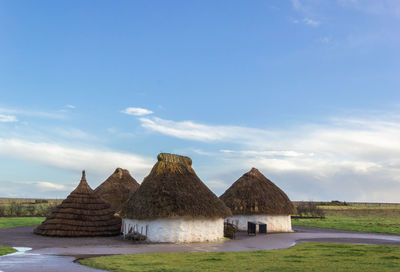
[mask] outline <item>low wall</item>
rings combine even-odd
[[[222,239],[224,234],[224,221],[222,218],[214,219],[205,218],[201,219],[176,218],[172,219],[165,218],[167,219],[146,220],[124,219],[122,221],[124,234],[128,233],[129,229],[134,228],[140,231],[143,226],[143,235],[145,235],[146,225],[148,228],[147,239],[152,242],[173,242],[171,243],[190,242],[217,241]]]
[[[262,222],[267,224],[267,232],[292,232],[291,219],[290,215],[236,215],[233,217],[228,219],[229,221],[233,221],[234,224],[236,224],[236,220],[238,220],[238,224],[239,230],[243,231],[247,231],[247,222],[249,221],[258,222]]]

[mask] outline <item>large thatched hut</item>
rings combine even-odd
[[[137,182],[130,174],[128,170],[119,168],[117,168],[114,173],[95,189],[95,193],[99,195],[105,201],[110,204],[113,210],[118,211],[123,203],[128,200],[131,195],[137,190],[140,185]]]
[[[150,173],[144,180],[139,188],[132,196],[122,207],[121,214],[124,233],[128,233],[130,229],[142,230],[147,228],[147,239],[154,242],[186,242],[213,241],[223,238],[223,224],[224,218],[231,216],[231,212],[217,196],[200,180],[191,166],[192,162],[190,158],[172,154],[162,153],[158,155],[158,161],[154,166]]]
[[[87,183],[85,175],[85,171],[83,171],[81,181],[74,191],[61,203],[43,223],[34,230],[34,233],[49,236],[65,236],[69,237],[90,236],[111,236],[120,234],[121,224],[121,219],[114,216],[114,210],[111,209],[109,204],[96,195]]]
[[[246,230],[248,221],[267,223],[267,232],[292,232],[290,215],[296,212],[295,207],[286,194],[272,182],[256,169],[253,168],[241,177],[228,189],[219,197],[231,210],[233,214],[232,221],[239,221],[239,230]]]

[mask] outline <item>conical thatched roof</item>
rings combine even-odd
[[[252,168],[249,172],[246,173],[240,178],[228,189],[225,192],[220,198],[231,210],[234,215],[270,214],[271,215],[285,215],[294,214],[296,211],[294,205],[283,191],[256,169]]]
[[[137,190],[140,185],[137,182],[130,174],[129,171],[125,169],[117,168],[114,173],[95,189],[95,193],[99,195],[105,201],[110,204],[113,210],[118,211],[123,203],[128,200],[131,195]]]
[[[110,207],[110,205],[103,200],[97,195],[94,192],[86,182],[85,171],[83,171],[81,181],[74,191],[61,203],[43,223],[34,230],[34,233],[49,236],[68,236],[72,237],[83,236],[108,236],[117,235],[120,233],[121,219],[114,216],[114,212]]]
[[[179,217],[193,217],[224,218],[231,216],[231,212],[217,196],[200,180],[191,166],[192,162],[190,158],[182,156],[165,153],[158,154],[158,161],[154,166],[150,173],[144,180],[139,188],[122,207],[121,212],[121,217],[125,218],[140,219],[149,219]]]

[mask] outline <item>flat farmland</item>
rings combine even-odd
[[[369,204],[361,203],[351,203],[346,206],[326,205],[317,206],[325,212],[326,218],[324,219],[293,219],[291,223],[295,226],[303,226],[325,228],[348,230],[357,231],[395,234],[400,235],[400,204],[385,204],[373,203]]]

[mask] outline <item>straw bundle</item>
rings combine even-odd
[[[224,218],[231,216],[231,212],[217,196],[200,180],[191,166],[192,162],[190,158],[182,156],[165,153],[158,154],[158,161],[154,166],[150,173],[144,180],[139,188],[122,207],[121,212],[121,217],[135,219],[149,219],[179,217],[192,217]]]
[[[296,211],[294,206],[288,197],[283,191],[256,169],[252,168],[249,172],[246,173],[240,178],[228,189],[219,197],[231,210],[234,215],[249,215],[258,214],[281,215],[287,215],[294,214]]]
[[[114,211],[118,211],[123,203],[128,200],[131,195],[138,189],[139,185],[135,179],[130,175],[129,171],[125,169],[117,168],[114,173],[95,189],[95,193],[108,203],[109,203]]]
[[[34,233],[49,236],[66,236],[70,237],[89,236],[108,236],[117,235],[120,233],[121,219],[114,216],[114,211],[111,209],[109,204],[105,202],[98,196],[94,192],[86,182],[85,171],[83,171],[80,183],[77,187],[53,212],[43,223],[34,230]]]

